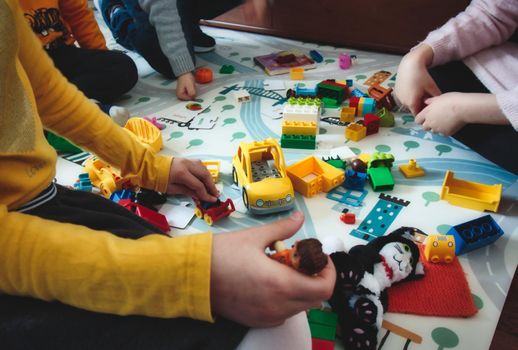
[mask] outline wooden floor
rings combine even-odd
[[[518,349],[518,268],[516,268],[514,276],[510,288],[507,295],[506,301],[497,326],[490,348],[490,350],[514,350]]]

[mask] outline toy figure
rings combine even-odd
[[[330,255],[336,269],[337,277],[334,292],[329,302],[333,309],[337,313],[342,330],[344,345],[345,349],[377,349],[377,335],[382,323],[383,315],[388,305],[388,296],[385,290],[394,283],[424,275],[423,265],[419,261],[419,249],[413,241],[409,228],[403,227],[385,236],[380,237],[364,245],[358,245],[350,249],[348,253],[341,251]]]
[[[282,263],[308,275],[312,275],[321,271],[327,264],[327,255],[322,252],[322,244],[317,239],[311,238],[295,242],[291,249],[286,248],[283,242],[279,241],[275,241],[273,249],[277,252],[269,256],[272,258]]]

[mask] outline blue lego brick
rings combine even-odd
[[[446,233],[449,235],[453,235],[455,239],[455,253],[457,256],[482,247],[492,243],[505,233],[489,214],[476,219],[454,226]]]
[[[338,187],[333,189],[326,194],[326,198],[345,204],[347,204],[352,206],[357,207],[361,205],[368,192],[368,191],[364,189],[359,191],[347,189],[345,189],[342,187]]]
[[[374,113],[376,108],[376,101],[372,98],[365,97],[363,103],[362,114]]]
[[[356,88],[351,91],[350,95],[356,97],[368,97],[368,94],[367,94]]]
[[[122,189],[124,190],[114,191],[110,197],[111,200],[117,203],[121,200],[124,199],[129,199],[132,201],[136,200],[135,199],[135,194],[133,191],[125,189]]]
[[[347,79],[346,82],[347,86],[352,87],[353,85],[353,80],[351,79]]]
[[[348,189],[362,191],[364,188],[366,181],[367,177],[367,173],[357,172],[351,169],[347,170],[346,178],[342,186]]]
[[[310,50],[309,55],[310,53],[310,57],[316,62],[319,63],[323,62],[323,58],[321,54],[318,51],[314,50]]]

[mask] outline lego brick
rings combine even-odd
[[[318,131],[316,122],[294,121],[284,120],[282,126],[282,134],[306,135],[312,135],[316,136]]]
[[[370,157],[370,158],[367,163],[368,164],[368,168],[386,167],[391,168],[393,164],[394,160],[394,156],[391,154],[383,152],[374,152]]]
[[[363,190],[364,187],[366,182],[367,177],[367,173],[357,172],[353,170],[349,169],[348,168],[346,178],[343,184],[343,187],[353,190]]]
[[[368,168],[367,172],[372,187],[375,192],[392,190],[394,186],[394,180],[389,168],[385,167],[380,167],[376,168]]]
[[[502,190],[502,184],[487,185],[455,178],[452,171],[448,170],[446,173],[440,195],[442,199],[447,200],[450,204],[475,210],[483,211],[486,210],[497,212],[501,198]]]
[[[457,256],[482,247],[492,243],[504,234],[504,232],[501,228],[489,214],[476,219],[451,227],[447,234],[449,235],[453,235],[455,239],[455,253]]]
[[[316,137],[312,135],[289,135],[283,134],[281,137],[281,147],[284,148],[308,149],[316,149]]]
[[[334,345],[335,343],[333,341],[315,338],[312,338],[312,350],[332,350],[334,349]]]
[[[366,135],[367,129],[362,125],[355,123],[351,123],[346,127],[345,132],[345,137],[350,140],[356,141],[360,141],[362,139],[366,137]]]
[[[358,112],[358,116],[363,116],[366,114],[375,112],[376,105],[376,101],[374,99],[367,97],[360,98],[358,108],[361,110]]]
[[[410,159],[407,164],[403,164],[399,166],[399,169],[403,174],[406,178],[413,178],[422,176],[426,175],[424,169],[420,167],[415,159]]]
[[[348,224],[355,224],[356,220],[356,217],[354,213],[342,213],[340,216],[340,220],[345,223]]]
[[[378,133],[380,124],[380,118],[376,115],[369,113],[364,115],[364,126],[367,128],[366,133],[367,135],[371,135],[377,133]]]
[[[375,114],[380,117],[380,127],[393,127],[395,124],[395,118],[394,116],[387,108],[383,107]]]
[[[297,162],[286,168],[286,170],[295,190],[303,195],[310,198],[320,192],[327,192],[343,183],[345,176],[343,171],[334,167],[319,159],[313,156],[309,156]]]
[[[318,125],[320,114],[320,100],[315,100],[313,104],[301,104],[300,99],[290,98],[286,104],[283,109],[283,119],[290,121],[299,121],[314,122]]]
[[[309,55],[310,53],[310,57],[316,62],[319,63],[323,62],[323,57],[318,51],[314,50],[310,50]]]
[[[351,96],[349,99],[349,107],[353,107],[357,108],[359,104],[360,97],[355,96]]]
[[[290,79],[293,80],[303,80],[304,78],[304,69],[305,68],[301,67],[290,68]]]
[[[327,193],[326,198],[345,204],[347,204],[356,207],[360,206],[368,193],[368,191],[364,189],[359,191],[347,189],[344,189],[343,187],[339,187],[332,190]]]
[[[324,340],[335,341],[336,337],[336,327],[332,327],[320,324],[313,323],[309,323],[310,330],[312,338],[322,339]]]
[[[340,114],[340,121],[344,122],[348,122],[350,123],[354,122],[355,117],[356,113],[356,108],[354,107],[342,107]]]
[[[352,64],[352,60],[350,55],[346,53],[340,53],[339,56],[339,68],[345,70],[350,68]]]
[[[333,312],[320,310],[321,309],[312,309],[307,312],[308,322],[311,323],[326,325],[332,327],[336,327],[337,323],[337,314]]]

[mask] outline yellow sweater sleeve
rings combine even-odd
[[[82,308],[95,311],[120,314],[137,314],[161,317],[183,316],[205,320],[212,320],[210,308],[210,274],[212,237],[210,233],[177,238],[155,235],[136,240],[118,238],[107,232],[97,231],[81,226],[61,223],[7,210],[6,198],[0,197],[0,293],[30,296],[46,300],[56,300]],[[19,110],[21,121],[29,117],[38,119],[38,113],[47,126],[100,154],[155,189],[165,189],[171,158],[153,155],[112,122],[61,76],[53,66],[25,21],[16,0],[0,0],[0,29],[10,28],[14,30],[13,41],[18,42],[17,55],[13,54],[13,44],[0,57],[0,71],[16,66],[16,71],[26,89],[0,89],[0,99],[20,99],[22,92],[31,97],[27,102],[31,106]],[[15,173],[5,169],[6,164],[26,163],[40,165],[48,170],[54,158],[48,155],[51,151],[43,142],[37,141],[35,150],[15,153],[1,149],[0,163],[6,187],[14,184],[9,178],[21,177],[20,166]],[[32,190],[40,173],[50,173],[38,167],[33,176],[10,191],[22,194]],[[41,125],[37,122],[32,129],[39,140],[43,139]],[[32,108],[36,100],[38,112]]]
[[[70,140],[82,148],[92,152],[109,163],[121,169],[122,176],[129,178],[141,186],[162,192],[166,192],[170,166],[172,158],[168,156],[157,155],[142,145],[116,124],[92,102],[88,100],[55,69],[51,60],[44,52],[38,42],[25,23],[19,23],[21,45],[19,55],[20,60],[26,72],[33,90],[39,114],[43,124],[46,128]]]
[[[95,49],[107,49],[104,37],[96,21],[92,10],[88,6],[88,0],[59,0],[59,6],[62,17],[70,27],[74,37],[82,48]]]
[[[211,234],[191,235],[174,238],[153,234],[137,240],[123,239],[106,232],[94,231],[82,226],[60,223],[14,212],[7,212],[6,207],[0,205],[0,255],[2,259],[0,266],[0,291],[7,294],[31,296],[46,300],[57,300],[87,310],[124,315],[134,314],[161,317],[186,317],[204,320],[212,320],[210,309],[210,280],[206,277],[210,273],[211,249]]]

